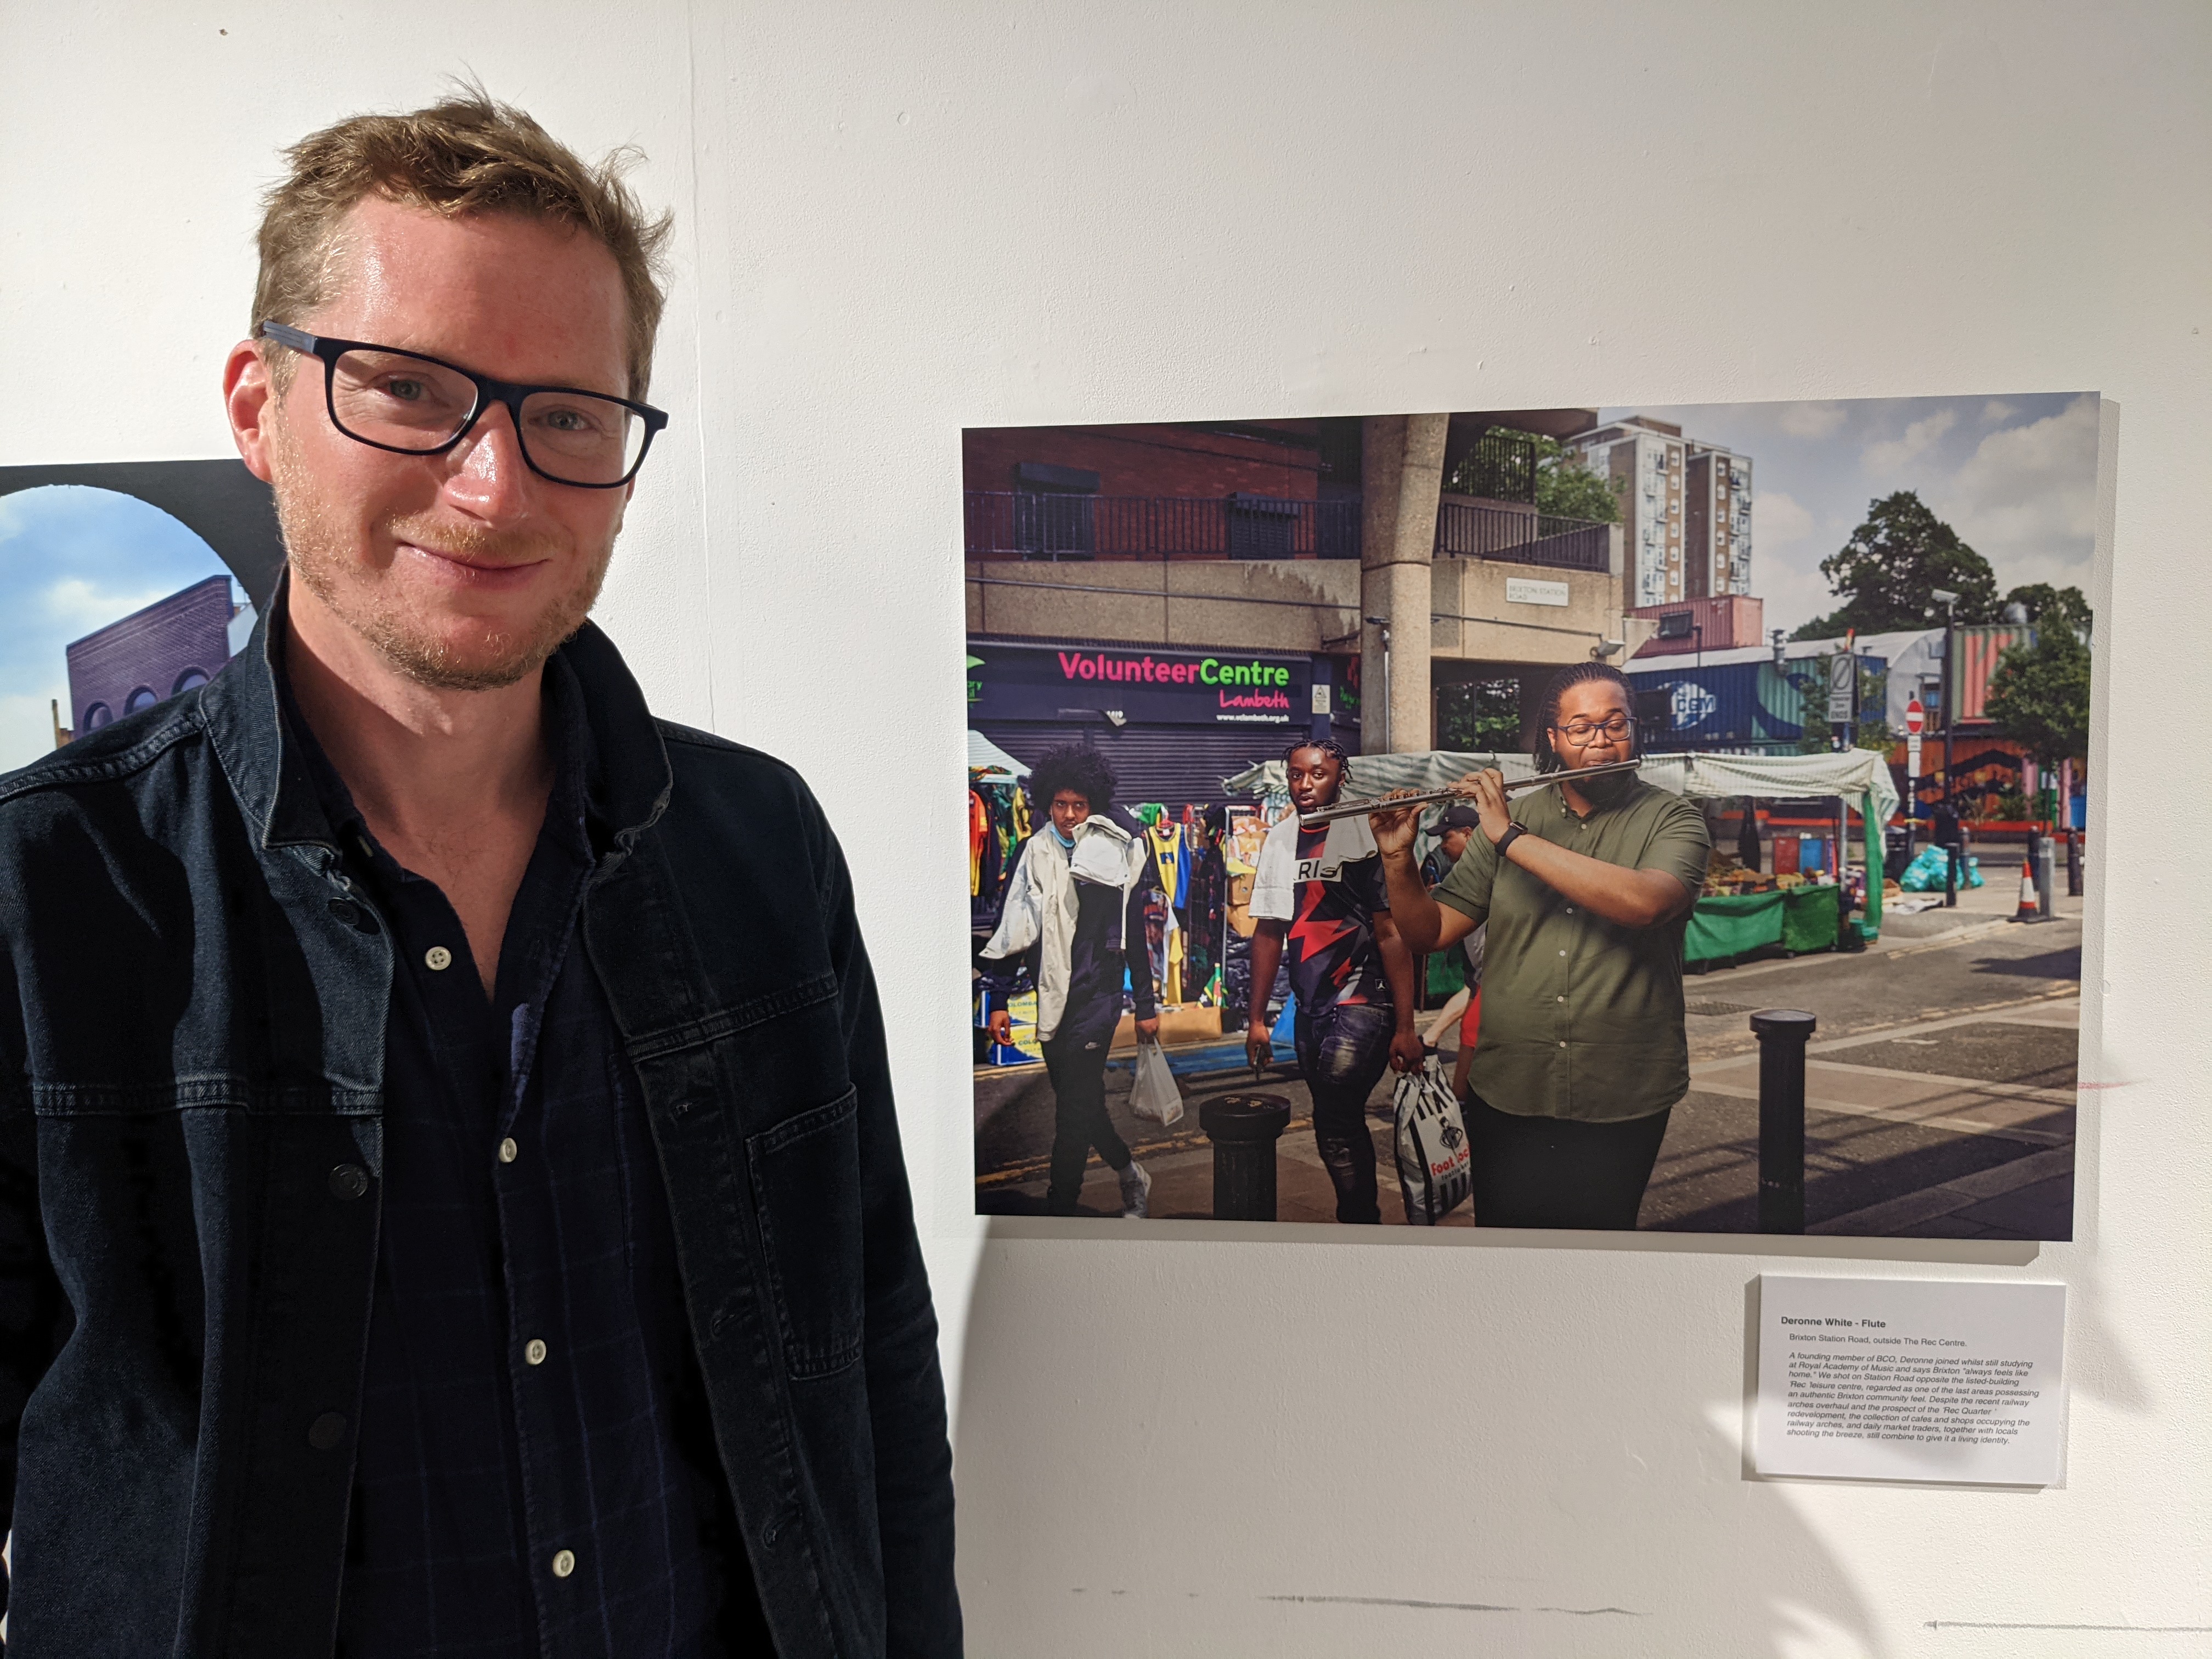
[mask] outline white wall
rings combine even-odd
[[[532,4],[13,4],[0,22],[0,462],[223,455],[216,373],[246,319],[255,194],[282,143],[347,111],[418,102],[465,65],[581,148],[641,143],[645,193],[678,210],[680,276],[654,388],[676,420],[647,476],[602,615],[664,711],[769,747],[807,766],[849,840],[885,994],[959,1425],[963,1585],[978,1655],[2086,1655],[2212,1652],[2205,1364],[2212,1212],[2203,777],[2188,769],[2212,686],[2197,637],[2207,611],[2207,174],[2212,14],[2201,5],[1656,6],[962,3],[833,7]],[[1772,1256],[1653,1239],[1593,1249],[1385,1248],[1317,1241],[985,1240],[969,1211],[969,1089],[960,900],[958,431],[961,425],[2087,388],[2123,410],[2110,586],[2097,606],[2104,752],[2085,989],[2087,1095],[2077,1243],[1998,1255],[1962,1246],[1863,1250],[1867,1272],[2063,1279],[2074,1287],[2070,1460],[2064,1489],[2032,1493],[1747,1482],[1740,1468],[1746,1285]]]

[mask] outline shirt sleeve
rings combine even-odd
[[[1146,930],[1147,900],[1158,884],[1150,878],[1150,857],[1141,848],[1133,848],[1133,862],[1140,866],[1128,894],[1123,921],[1124,960],[1129,983],[1134,1018],[1150,1018],[1158,1012]]]
[[[1638,867],[1661,870],[1675,876],[1692,893],[1702,891],[1709,872],[1711,842],[1703,812],[1687,799],[1677,798],[1660,817]]]
[[[1479,926],[1487,921],[1498,859],[1496,847],[1480,831],[1469,837],[1466,850],[1431,894],[1437,902],[1465,915]]]
[[[1248,912],[1256,921],[1291,921],[1296,916],[1295,902],[1297,832],[1296,817],[1292,814],[1270,830],[1261,852]]]

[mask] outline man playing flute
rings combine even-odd
[[[1465,1121],[1473,1143],[1475,1217],[1478,1225],[1632,1230],[1672,1109],[1689,1088],[1681,962],[1686,921],[1705,877],[1711,842],[1696,805],[1624,772],[1575,783],[1574,774],[1634,757],[1631,690],[1618,670],[1592,662],[1563,669],[1547,688],[1534,747],[1540,772],[1562,775],[1558,787],[1533,790],[1509,802],[1498,770],[1472,773],[1460,785],[1480,818],[1464,854],[1431,894],[1413,855],[1419,810],[1377,811],[1370,821],[1385,872],[1389,909],[1407,950],[1417,953],[1449,947],[1487,922],[1483,1018],[1469,1068]]]

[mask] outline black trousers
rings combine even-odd
[[[1367,1100],[1387,1068],[1395,1016],[1390,1005],[1358,1004],[1328,1007],[1311,1013],[1300,1006],[1294,1021],[1294,1040],[1301,1071],[1311,1097],[1316,1149],[1335,1190],[1339,1223],[1376,1224],[1381,1222],[1374,1144],[1366,1117]]]
[[[1504,1112],[1471,1094],[1462,1109],[1471,1144],[1474,1219],[1479,1226],[1630,1231],[1636,1227],[1642,1199],[1665,1133],[1671,1109],[1621,1121],[1596,1123]]]
[[[1117,985],[1115,997],[1072,997],[1053,1037],[1041,1045],[1056,1101],[1046,1204],[1048,1214],[1074,1214],[1091,1148],[1095,1146],[1108,1166],[1119,1172],[1132,1162],[1131,1152],[1112,1124],[1105,1105],[1103,1074],[1120,1012]]]

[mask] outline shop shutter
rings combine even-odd
[[[1116,804],[1124,806],[1157,801],[1178,812],[1184,805],[1211,805],[1228,800],[1220,781],[1255,763],[1279,757],[1295,732],[1291,726],[1252,726],[1241,729],[1162,725],[1114,727],[1101,720],[1088,723],[985,722],[974,728],[1026,765],[1054,745],[1088,741],[1103,756],[1116,777]]]

